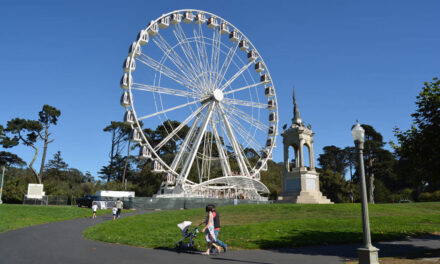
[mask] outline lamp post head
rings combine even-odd
[[[361,126],[358,121],[357,121],[355,126],[353,128],[351,132],[352,132],[352,134],[354,141],[360,143],[364,143],[364,135],[365,131],[364,130]]]

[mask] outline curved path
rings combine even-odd
[[[357,258],[356,248],[360,245],[340,245],[308,247],[281,250],[253,250],[231,251],[215,256],[204,256],[196,254],[180,253],[169,250],[148,249],[93,241],[85,239],[82,235],[82,231],[95,224],[112,219],[108,214],[94,219],[87,218],[44,224],[6,232],[0,235],[0,264],[31,264],[50,263],[71,264],[90,263],[121,264],[128,263],[132,264],[141,263],[189,263],[193,264],[218,263],[248,263],[252,264],[285,263],[301,263],[305,264],[318,263],[340,263],[345,260]],[[417,251],[440,248],[440,239],[437,235],[430,237],[374,244],[380,249],[380,257],[391,256]],[[131,215],[134,213],[128,213],[123,216]],[[147,213],[144,211],[136,213]]]

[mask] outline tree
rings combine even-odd
[[[49,133],[49,128],[51,124],[56,125],[59,115],[61,114],[60,111],[53,107],[48,105],[44,105],[42,111],[39,112],[39,120],[28,120],[19,118],[15,118],[7,122],[7,126],[4,131],[11,135],[9,137],[3,133],[0,137],[1,144],[6,148],[16,146],[21,142],[25,145],[34,149],[34,156],[32,160],[29,164],[29,167],[34,174],[36,181],[41,184],[42,180],[42,176],[48,144],[54,141],[49,139],[51,133]],[[40,138],[43,142],[43,155],[39,174],[33,167],[33,165],[38,155],[39,150],[37,147],[37,142]]]
[[[0,167],[5,167],[14,164],[21,166],[25,165],[26,163],[18,156],[12,153],[4,151],[0,151]],[[0,145],[1,145],[5,148],[13,147],[14,146],[18,144],[19,143],[15,140],[11,140],[5,135],[3,126],[0,125]]]
[[[41,176],[44,168],[47,151],[48,144],[53,143],[54,139],[49,140],[51,133],[49,133],[49,129],[50,125],[56,125],[58,120],[58,118],[61,114],[60,110],[56,109],[56,108],[49,105],[44,105],[42,109],[43,110],[39,112],[39,121],[40,123],[43,127],[42,133],[38,133],[39,136],[42,141],[43,139],[43,151],[40,169],[39,174],[41,178]]]
[[[54,155],[52,159],[48,161],[47,165],[45,167],[45,171],[44,175],[46,179],[52,178],[52,179],[56,178],[55,179],[63,181],[67,180],[65,173],[66,172],[68,168],[68,164],[65,162],[61,156],[61,152],[57,151]]]
[[[28,120],[17,118],[15,118],[7,122],[7,127],[4,131],[10,133],[14,138],[8,137],[7,141],[13,145],[17,145],[21,141],[24,145],[29,146],[34,149],[34,156],[28,166],[32,171],[34,175],[37,182],[41,184],[41,177],[33,167],[33,165],[38,155],[38,148],[36,147],[36,143],[38,139],[39,134],[43,128],[40,122],[32,120]]]
[[[99,178],[106,179],[108,183],[112,178],[116,178],[115,172],[116,172],[115,168],[115,164],[117,156],[121,156],[121,152],[124,147],[126,142],[129,141],[129,135],[131,130],[130,126],[123,123],[124,122],[111,121],[110,125],[109,125],[102,130],[105,132],[109,132],[112,134],[111,149],[109,154],[110,158],[110,162],[108,166],[103,167],[98,174],[104,175]]]
[[[322,169],[320,169],[320,187],[322,192],[330,199],[335,202],[344,202],[348,201],[348,195],[350,191],[353,192],[353,176],[352,167],[354,163],[353,147],[347,147],[342,149],[333,145],[323,147],[323,153],[319,155],[318,162]],[[346,170],[349,165],[350,169],[350,182],[348,184],[345,178]]]
[[[345,164],[348,164],[349,168],[350,178],[350,183],[353,184],[354,180],[354,175],[353,171],[357,166],[357,157],[355,147],[345,147],[343,150],[345,154]]]
[[[320,189],[324,195],[332,201],[338,203],[347,202],[349,198],[348,197],[349,190],[348,185],[343,175],[328,168],[323,169],[319,169],[320,177]]]
[[[0,169],[1,167],[5,167],[16,164],[14,165],[24,166],[26,163],[18,156],[12,153],[4,151],[0,151]]]
[[[335,146],[331,145],[332,146],[325,146],[323,149],[324,153],[319,155],[318,161],[320,165],[323,169],[328,169],[336,173],[338,173],[343,177],[345,176],[345,172],[348,165],[346,157],[346,151]]]
[[[369,203],[375,203],[375,179],[377,178],[384,182],[388,182],[391,186],[393,183],[393,179],[395,179],[394,169],[395,161],[394,157],[389,151],[384,149],[385,143],[381,134],[375,130],[372,126],[366,124],[362,124],[362,126],[365,131],[364,156],[365,169],[367,180]]]
[[[399,172],[403,177],[402,181],[411,186],[415,186],[418,192],[429,191],[434,191],[440,189],[440,116],[440,80],[434,77],[432,82],[425,82],[422,90],[416,98],[416,112],[410,115],[413,119],[413,126],[409,129],[405,131],[395,128],[395,135],[397,138],[397,144],[394,144],[395,153],[399,161],[397,166]]]

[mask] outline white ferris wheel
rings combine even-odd
[[[208,12],[197,10],[177,10],[164,15],[150,22],[146,29],[140,31],[136,40],[130,47],[128,56],[123,64],[124,74],[121,80],[122,95],[120,104],[126,109],[124,121],[132,126],[131,141],[140,144],[140,158],[149,160],[153,171],[163,176],[163,182],[158,196],[216,197],[233,198],[239,196],[246,199],[262,199],[261,194],[268,193],[268,189],[260,180],[260,171],[267,171],[267,161],[271,159],[278,129],[278,113],[275,89],[269,71],[260,54],[248,38],[227,20]],[[161,135],[155,135],[144,127],[161,127]]]

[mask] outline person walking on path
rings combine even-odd
[[[206,255],[210,255],[210,250],[213,245],[216,248],[219,253],[220,251],[220,247],[215,244],[216,243],[216,239],[214,231],[214,220],[212,210],[212,206],[207,204],[206,208],[206,212],[208,213],[207,219],[208,218],[206,226],[202,229],[202,232],[205,232],[205,238],[207,242],[207,249],[205,253]]]
[[[216,206],[211,204],[213,217],[214,223],[214,233],[216,237],[216,243],[223,248],[223,251],[226,252],[227,250],[227,245],[222,242],[219,238],[220,228],[220,216],[218,212],[216,210]],[[211,252],[213,252],[215,248],[211,248]]]
[[[92,217],[93,219],[96,218],[96,212],[98,208],[97,203],[95,200],[92,205],[92,209],[93,213]]]
[[[117,212],[117,219],[119,219],[120,218],[123,206],[123,203],[118,197],[116,202]]]
[[[112,209],[113,219],[114,220],[116,220],[117,212],[118,211],[116,207],[116,203]]]

